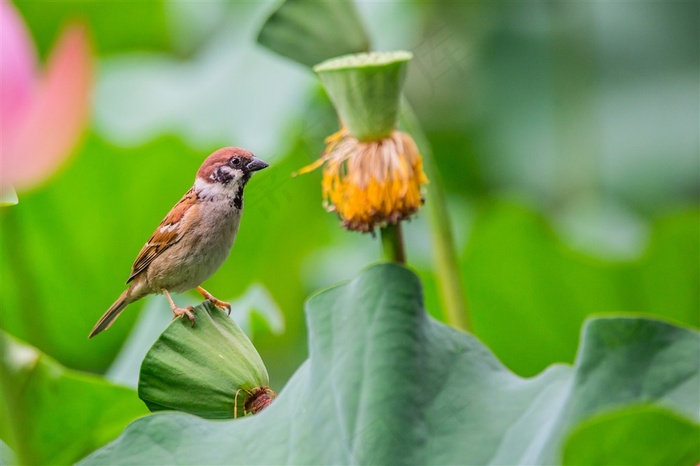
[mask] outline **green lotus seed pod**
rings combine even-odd
[[[188,319],[175,319],[151,347],[141,365],[138,388],[138,394],[151,411],[168,410],[182,411],[213,419],[231,418],[257,412],[270,404],[276,394],[268,387],[269,377],[261,358],[247,336],[230,317],[207,301],[194,309],[195,321],[194,327]]]
[[[388,136],[397,126],[400,99],[408,63],[412,58],[412,54],[404,51],[396,52],[380,52],[362,53],[338,57],[322,62],[313,68],[320,78],[343,123],[352,136],[363,142],[378,140]]]

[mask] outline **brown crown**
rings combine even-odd
[[[209,180],[213,171],[220,166],[227,164],[232,157],[237,156],[241,158],[243,162],[243,167],[247,164],[246,160],[251,161],[253,158],[253,154],[247,150],[235,147],[226,147],[217,150],[207,157],[197,172],[197,177],[204,180]]]

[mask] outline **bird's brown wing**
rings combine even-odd
[[[131,273],[126,283],[130,283],[136,276],[142,272],[159,256],[166,250],[178,242],[187,230],[188,217],[195,216],[192,208],[197,203],[198,199],[197,194],[191,188],[174,207],[163,220],[144,246],[139,253],[132,267]]]

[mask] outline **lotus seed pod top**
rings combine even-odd
[[[408,63],[413,55],[408,52],[401,51],[397,52],[377,52],[348,55],[325,61],[314,67],[314,71],[318,74],[342,121],[352,136],[363,142],[381,139],[388,136],[396,127],[398,119],[399,103]]]

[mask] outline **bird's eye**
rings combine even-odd
[[[230,160],[230,165],[233,167],[238,167],[241,165],[241,161],[239,157],[235,157]]]

